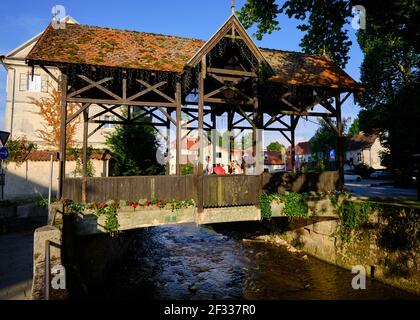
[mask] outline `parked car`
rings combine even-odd
[[[358,175],[351,171],[344,171],[344,180],[347,181],[356,181],[358,182],[362,180],[362,177],[359,175]]]
[[[389,179],[393,177],[392,173],[387,171],[374,171],[370,176],[370,178],[377,179]]]

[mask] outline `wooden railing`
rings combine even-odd
[[[265,192],[278,192],[293,191],[297,192],[316,191],[324,192],[337,189],[338,173],[334,171],[317,174],[307,174],[295,175],[288,173],[280,173],[276,174],[266,173],[259,175],[237,175],[185,176],[148,176],[126,177],[86,178],[86,202],[104,202],[110,199],[136,201],[140,199],[147,199],[158,198],[164,200],[178,200],[193,199],[201,207],[221,207],[247,205],[258,205],[258,196]],[[83,180],[79,178],[66,178],[64,184],[64,197],[78,202],[82,201],[82,190]]]

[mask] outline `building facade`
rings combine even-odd
[[[349,139],[348,143],[348,147],[345,154],[347,165],[353,166],[361,164],[364,164],[377,170],[385,169],[381,161],[381,154],[388,150],[381,145],[379,137],[376,135],[371,135],[367,136],[362,134],[359,134]]]

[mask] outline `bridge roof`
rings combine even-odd
[[[188,62],[205,44],[203,40],[166,35],[73,24],[67,24],[65,29],[54,29],[50,24],[27,56],[27,61],[33,64],[52,65],[81,64],[105,67],[169,72],[181,74],[185,69]],[[360,89],[360,85],[327,57],[293,52],[269,49],[260,49],[264,57],[275,73],[271,80],[279,83],[344,89],[352,91]]]

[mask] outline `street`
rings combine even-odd
[[[382,181],[367,180],[363,180],[360,182],[353,182],[345,183],[345,188],[352,190],[353,195],[370,197],[389,198],[397,198],[402,197],[412,199],[416,199],[417,195],[416,189],[398,188],[393,187],[395,186],[390,185],[386,182],[382,182],[384,185],[377,186],[376,184]]]

